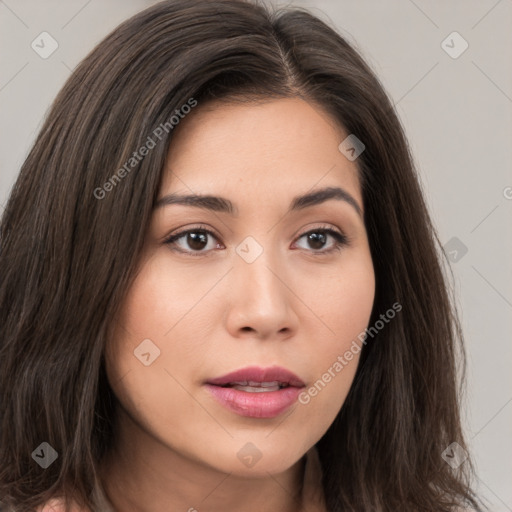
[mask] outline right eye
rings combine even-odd
[[[198,256],[215,248],[219,248],[220,243],[215,244],[207,239],[211,237],[218,241],[216,235],[211,231],[202,227],[198,227],[181,231],[172,235],[165,240],[164,244],[171,246],[170,248],[175,251],[188,254],[192,256]]]

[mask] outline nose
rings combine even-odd
[[[265,251],[254,261],[250,264],[240,257],[235,256],[234,267],[230,274],[228,297],[228,313],[226,319],[227,329],[234,338],[282,339],[290,338],[296,332],[298,324],[298,316],[295,308],[298,301],[289,283],[290,277],[284,270],[284,265],[269,257],[269,252]]]

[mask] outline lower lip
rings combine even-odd
[[[287,409],[297,400],[302,388],[291,386],[276,391],[262,392],[248,392],[239,390],[232,388],[206,384],[206,387],[216,400],[232,411],[242,416],[257,418],[272,418],[277,416],[282,413]]]

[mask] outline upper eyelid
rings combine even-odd
[[[178,239],[187,234],[193,232],[205,232],[208,234],[213,236],[218,239],[219,238],[215,232],[209,228],[204,227],[200,226],[196,226],[198,227],[187,228],[176,232],[169,235],[164,238],[164,242],[171,239]]]
[[[211,228],[201,225],[197,225],[199,226],[195,226],[181,230],[167,236],[166,235],[166,239],[168,239],[176,236],[180,236],[191,232],[202,231],[217,237],[217,235]],[[324,231],[330,230],[337,231],[341,234],[345,234],[344,230],[336,227],[324,224],[316,227],[309,228],[300,234],[295,236],[301,236],[315,230]]]
[[[196,226],[198,227],[187,228],[170,235],[164,239],[164,243],[170,243],[170,241],[175,242],[184,236],[192,232],[203,232],[212,236],[220,243],[220,238],[212,229],[202,226]],[[343,237],[348,244],[352,239],[342,230],[333,226],[321,225],[321,226],[309,228],[295,236],[294,240],[297,240],[312,232],[319,231],[323,231],[327,232],[331,231]],[[198,253],[203,251],[194,251]]]

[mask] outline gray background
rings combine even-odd
[[[297,0],[290,4],[306,7],[333,25],[360,50],[379,77],[394,101],[412,147],[428,201],[442,242],[450,252],[469,355],[469,370],[464,421],[478,468],[477,488],[495,511],[512,511],[512,379],[511,375],[512,251],[511,223],[512,205],[512,81],[512,0],[451,1],[401,0],[370,1],[328,0],[313,1]],[[76,64],[113,28],[131,15],[156,2],[139,0],[6,0],[0,1],[0,108],[0,212],[30,146],[34,140],[50,103]],[[47,31],[58,43],[58,49],[47,59],[41,58],[30,45],[42,31]],[[441,43],[456,30],[470,46],[457,58],[449,57]],[[445,44],[459,53],[462,41],[450,37]]]

